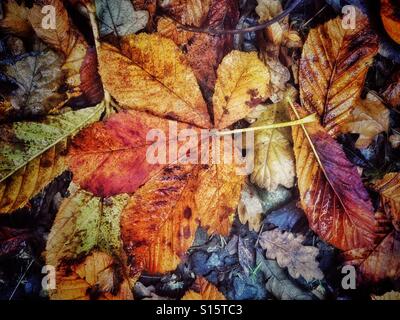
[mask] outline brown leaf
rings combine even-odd
[[[400,70],[393,75],[393,76],[390,82],[390,85],[386,88],[382,94],[382,96],[389,105],[394,108],[395,107],[399,107],[400,105]]]
[[[4,7],[3,6],[4,12],[4,18],[0,20],[0,28],[7,32],[14,34],[18,36],[27,36],[32,33],[32,28],[28,20],[28,13],[29,9],[22,4],[20,5],[14,0],[7,0],[2,3]]]
[[[183,24],[193,26],[200,27],[207,18],[210,7],[213,0],[173,0],[169,1],[163,1],[159,4],[161,8],[165,11],[176,20]]]
[[[400,26],[400,19],[398,15],[400,8],[400,4],[395,1],[387,0],[380,0],[380,6],[381,10],[380,13],[383,24],[386,31],[393,40],[398,44],[400,44],[400,32],[399,28]]]
[[[184,295],[181,300],[227,300],[224,296],[213,284],[209,283],[206,279],[202,278],[197,278],[194,284],[190,290]]]
[[[301,244],[305,239],[305,237],[301,235],[297,235],[287,232],[282,233],[277,229],[273,229],[275,230],[263,232],[260,237],[260,244],[263,249],[266,249],[266,257],[269,259],[276,259],[280,267],[284,268],[287,267],[290,275],[295,278],[303,277],[307,282],[315,279],[322,280],[324,276],[318,265],[316,258],[319,252],[318,248],[310,246],[305,246]]]
[[[303,49],[299,74],[301,101],[303,106],[308,113],[317,113],[321,118],[322,124],[331,135],[335,136],[341,131],[340,127],[348,121],[359,97],[364,84],[366,75],[374,57],[378,50],[377,37],[371,30],[367,17],[357,10],[357,18],[356,29],[343,30],[341,17],[330,21],[311,30]]]
[[[364,187],[356,167],[350,163],[340,145],[318,124],[312,123],[305,126],[321,163],[321,167],[307,138],[302,127],[298,126],[293,128],[293,137],[296,162],[296,168],[302,206],[308,218],[311,228],[323,239],[338,248],[345,250],[357,248],[371,247],[375,240],[375,228],[374,211],[368,194]],[[305,111],[298,108],[300,116],[304,116]]]

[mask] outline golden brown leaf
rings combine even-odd
[[[400,9],[400,5],[398,2],[389,0],[380,0],[381,4],[380,5],[381,10],[380,13],[384,27],[386,31],[389,35],[396,43],[400,44],[400,19],[398,13]]]
[[[28,20],[28,13],[29,9],[22,4],[20,5],[14,0],[9,0],[4,2],[4,18],[0,20],[0,28],[7,32],[14,34],[18,36],[27,36],[32,32],[32,28]]]
[[[241,193],[240,201],[238,207],[238,213],[239,219],[242,224],[248,223],[249,230],[259,232],[262,224],[262,219],[264,211],[263,207],[263,203],[259,196],[255,187],[250,184],[246,184]]]
[[[205,279],[203,278],[197,278],[193,286],[182,298],[182,300],[216,300],[214,301],[222,300],[226,300],[226,299],[222,293],[212,284]]]
[[[269,96],[269,91],[270,75],[268,69],[258,58],[256,53],[246,53],[237,51],[233,51],[224,58],[218,69],[218,76],[213,100],[215,123],[216,128],[223,129],[244,118],[249,114],[252,108],[265,101]]]
[[[200,27],[207,17],[210,7],[212,0],[171,0],[169,1],[161,1],[159,5],[164,10],[169,14],[175,19],[181,23],[186,25],[190,25]]]
[[[393,291],[389,291],[391,292],[388,292],[383,295],[377,296],[379,295],[373,295],[371,296],[372,300],[382,300],[386,301],[393,300],[400,300],[400,292]]]
[[[400,173],[389,173],[382,179],[376,182],[373,187],[379,193],[381,197],[381,205],[386,214],[391,220],[396,229],[400,231]]]
[[[378,50],[377,37],[371,30],[367,17],[357,10],[357,21],[355,29],[344,29],[342,25],[342,19],[339,17],[311,30],[304,46],[300,66],[300,90],[302,105],[308,113],[317,113],[321,118],[322,124],[331,135],[336,135],[341,131],[340,127],[348,121],[359,97],[364,84],[366,75],[374,57]]]
[[[207,108],[198,86],[195,76],[185,60],[182,54],[172,41],[156,35],[141,34],[123,38],[122,44],[122,54],[116,49],[108,45],[102,45],[99,55],[100,72],[105,87],[123,108],[149,112],[159,116],[170,118],[206,128],[211,127]]]

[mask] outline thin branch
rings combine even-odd
[[[293,0],[287,8],[278,15],[272,19],[260,24],[250,27],[242,29],[222,29],[204,28],[200,28],[186,25],[182,24],[174,19],[169,17],[177,23],[179,28],[186,31],[197,33],[205,33],[213,35],[226,34],[240,34],[254,32],[262,30],[282,20],[294,10],[303,0]]]

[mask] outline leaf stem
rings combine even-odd
[[[292,121],[273,124],[255,127],[251,127],[249,128],[226,131],[217,132],[216,135],[218,136],[222,136],[240,133],[252,132],[257,131],[264,130],[268,130],[281,128],[294,126],[301,125],[314,122],[318,120],[316,114],[312,114],[304,118]]]

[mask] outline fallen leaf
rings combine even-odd
[[[0,259],[11,257],[19,253],[24,244],[27,241],[32,238],[32,234],[31,234],[30,230],[18,229],[9,228],[5,227],[0,227]]]
[[[65,160],[67,143],[67,139],[72,136],[85,126],[98,120],[105,106],[100,105],[96,107],[69,112],[58,116],[49,116],[41,122],[18,122],[0,126],[0,196],[0,213],[9,213],[26,205],[28,201],[42,190],[56,177],[68,168]]]
[[[307,281],[318,280],[322,280],[324,276],[318,265],[316,258],[319,252],[318,248],[310,246],[305,246],[302,244],[306,238],[302,235],[297,235],[287,232],[282,232],[277,229],[273,229],[275,230],[263,232],[259,239],[261,247],[266,250],[266,257],[269,259],[276,259],[280,267],[284,268],[287,267],[290,275],[294,278],[298,278],[301,276]]]
[[[62,54],[65,59],[62,69],[66,74],[66,83],[69,87],[67,92],[68,96],[71,100],[68,104],[80,107],[85,107],[99,103],[103,98],[103,89],[97,71],[97,62],[93,50],[89,47],[84,38],[75,27],[72,23],[67,11],[64,6],[62,0],[42,0],[36,3],[29,12],[28,18],[37,36],[48,45]],[[50,5],[54,7],[57,16],[55,29],[49,28],[42,28],[42,22],[43,18],[42,9],[45,5]]]
[[[384,91],[383,90],[382,96],[389,105],[394,108],[400,106],[400,72],[396,72],[390,82],[390,83]]]
[[[101,298],[108,299],[133,299],[124,263],[121,258],[120,221],[120,214],[127,202],[129,196],[122,194],[112,198],[100,198],[80,189],[73,184],[70,188],[70,197],[63,201],[51,231],[46,247],[46,263],[55,267],[57,272],[57,289],[50,293],[51,299],[97,299]]]
[[[352,119],[343,125],[344,130],[352,133],[356,133],[360,135],[355,145],[356,147],[360,149],[368,147],[378,133],[388,132],[389,128],[389,117],[390,113],[389,111],[377,96],[369,92],[365,100],[359,100],[356,105],[356,106],[352,112]]]
[[[192,288],[183,296],[181,300],[216,300],[214,301],[222,300],[226,300],[226,299],[222,293],[212,284],[205,279],[203,278],[197,278]]]
[[[269,191],[275,191],[279,185],[289,188],[294,187],[295,177],[295,162],[292,145],[291,129],[287,127],[268,130],[260,130],[255,133],[255,150],[254,169],[251,175],[251,182],[257,185],[258,187],[267,189]],[[290,117],[286,110],[288,105],[285,99],[282,102],[268,106],[266,111],[260,117],[251,127],[256,127],[289,121]]]
[[[389,173],[382,179],[376,182],[373,186],[374,190],[380,194],[381,200],[381,205],[386,214],[391,220],[397,231],[400,231],[400,173]]]
[[[61,57],[51,50],[46,50],[24,58],[11,65],[5,66],[5,73],[10,80],[17,85],[17,89],[12,92],[10,98],[12,109],[8,110],[6,115],[0,117],[11,117],[9,116],[21,117],[45,115],[51,110],[60,108],[66,99],[66,94],[60,90],[63,85],[64,75],[61,69],[62,61]]]
[[[123,108],[149,112],[154,114],[189,123],[206,128],[211,127],[207,108],[198,86],[195,76],[185,60],[183,55],[171,40],[155,35],[140,34],[133,36],[125,37],[122,41],[122,55],[115,48],[103,44],[99,53],[100,72],[105,87]]]
[[[238,256],[239,262],[246,276],[250,276],[250,275],[253,271],[255,268],[255,257],[254,250],[252,246],[252,243],[246,239],[239,237],[238,242]]]
[[[118,37],[133,34],[145,28],[149,19],[149,14],[146,10],[135,11],[132,2],[129,0],[114,1],[108,0],[96,0],[96,13],[99,20],[100,28],[100,35],[104,36],[112,34]]]
[[[400,270],[400,234],[396,231],[392,231],[380,239],[378,243],[371,249],[352,250],[344,253],[343,254],[344,261],[348,264],[354,265],[358,270],[359,280],[363,282],[376,283],[387,280],[391,280],[395,281],[399,280]]]
[[[311,30],[304,46],[299,70],[300,93],[302,105],[309,114],[316,113],[321,117],[321,122],[329,134],[335,136],[342,131],[340,127],[348,121],[359,97],[364,85],[366,75],[374,57],[378,50],[377,36],[371,30],[367,17],[357,10],[357,21],[355,29],[343,29],[341,17],[339,17]]]
[[[241,223],[244,224],[248,223],[249,229],[251,231],[259,232],[262,222],[262,217],[264,212],[262,200],[259,197],[256,189],[250,184],[246,184],[241,193],[240,201],[238,207],[238,215]]]
[[[380,13],[383,24],[386,31],[393,40],[398,44],[400,44],[400,32],[399,28],[400,24],[400,18],[398,17],[398,13],[400,9],[400,5],[394,1],[388,0],[380,0]]]
[[[14,34],[18,36],[27,36],[32,33],[32,29],[30,24],[28,20],[28,8],[24,6],[24,4],[19,5],[16,1],[12,0],[8,0],[3,2],[2,3],[4,11],[3,13],[4,17],[0,21],[0,28],[7,32]]]
[[[213,100],[215,123],[216,128],[220,129],[228,127],[237,121],[247,116],[253,108],[268,99],[269,95],[269,89],[270,75],[268,69],[258,58],[256,53],[246,53],[237,51],[233,51],[224,58],[218,69],[218,75]]]
[[[368,193],[364,187],[356,167],[349,162],[341,146],[316,122],[305,126],[321,163],[321,167],[302,127],[294,127],[292,131],[296,161],[296,169],[302,207],[308,218],[310,226],[322,239],[342,250],[369,247],[374,244],[375,236],[375,226],[374,211]],[[300,116],[304,116],[305,112],[299,107]]]
[[[160,1],[159,6],[166,12],[176,20],[183,24],[193,26],[200,27],[207,18],[208,13],[212,2],[212,0],[170,0],[166,1],[162,0],[164,1]]]
[[[281,300],[313,300],[313,296],[308,292],[302,289],[293,282],[285,272],[278,264],[275,260],[265,259],[260,251],[257,250],[256,255],[257,266],[267,279],[266,284],[267,289],[276,299]]]
[[[377,295],[373,295],[371,296],[372,300],[382,300],[387,301],[396,300],[400,300],[400,292],[392,291],[391,291],[379,296]]]

